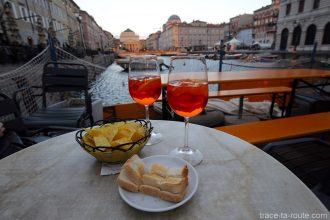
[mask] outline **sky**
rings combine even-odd
[[[149,0],[74,0],[77,5],[79,5],[80,9],[88,12],[104,30],[111,32],[115,37],[119,37],[120,33],[129,28],[139,35],[143,39],[147,38],[149,34],[156,32],[161,29],[162,25],[167,22],[168,18],[172,15],[175,14],[179,16],[182,22],[186,22],[190,23],[194,20],[200,20],[210,23],[217,24],[225,22],[229,22],[229,19],[240,14],[249,13],[253,14],[253,11],[270,4],[272,0],[165,0],[161,1]]]

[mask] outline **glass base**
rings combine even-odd
[[[186,148],[182,147],[178,147],[170,152],[169,155],[178,157],[185,160],[185,161],[189,162],[192,166],[196,166],[202,162],[203,158],[203,156],[201,152],[197,149],[189,148],[191,147]]]
[[[151,145],[156,144],[160,142],[161,142],[162,138],[162,134],[161,133],[157,133],[153,131],[152,130],[151,135],[147,143],[145,144],[147,145]]]

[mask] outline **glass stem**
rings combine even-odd
[[[188,147],[188,143],[189,129],[189,117],[184,117],[185,128],[184,141],[184,149],[188,150],[187,149]]]
[[[145,105],[145,113],[146,121],[149,121],[149,105]]]

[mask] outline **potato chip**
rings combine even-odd
[[[134,128],[136,130],[142,127],[143,126],[139,123],[133,122],[127,122],[126,126]]]
[[[138,131],[136,131],[131,138],[133,140],[131,141],[135,141],[134,142],[139,140],[144,137],[144,133],[142,134]]]
[[[144,127],[140,127],[137,131],[140,135],[145,136],[146,135],[146,131]]]
[[[109,142],[110,143],[111,143],[118,132],[118,128],[116,127],[106,127],[104,130],[104,134],[108,140]]]
[[[129,140],[131,140],[132,137],[135,132],[135,129],[131,127],[126,126],[122,126],[118,128],[118,132],[117,133],[113,139],[114,140],[125,138]]]
[[[100,127],[86,128],[83,129],[88,133],[83,136],[83,140],[86,144],[99,147],[102,146],[106,147],[111,146],[113,147],[131,142],[134,142],[139,140],[145,136],[145,128],[141,124],[136,122],[131,121],[129,122],[117,122],[113,124],[106,124]],[[126,145],[121,148],[125,149],[129,149],[131,145]],[[112,151],[112,149],[104,149],[107,151]]]
[[[117,122],[111,125],[118,128],[119,128],[125,125],[127,123],[123,122]]]
[[[102,130],[99,129],[101,128],[94,128],[90,129],[85,129],[86,132],[93,137],[104,136]]]
[[[94,144],[93,136],[92,138],[89,134],[85,134],[82,138],[83,142],[90,146],[95,147],[95,142]]]
[[[106,137],[102,136],[95,136],[97,137],[93,137],[95,145],[96,146],[98,147],[103,146],[109,146],[110,144],[107,139]]]
[[[123,137],[121,138],[111,142],[111,146],[116,146],[127,143],[131,142],[131,139],[125,138],[127,137]]]

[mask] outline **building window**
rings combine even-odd
[[[287,43],[289,32],[287,28],[285,28],[284,30],[283,28],[281,35],[280,50],[285,50],[287,46]]]
[[[330,22],[328,22],[325,27],[324,29],[324,33],[323,37],[322,44],[330,44]]]
[[[286,5],[286,15],[289,15],[291,10],[291,3],[290,3]]]
[[[299,3],[298,13],[302,13],[304,9],[304,6],[305,0],[300,0]]]
[[[313,45],[314,43],[316,31],[316,26],[314,24],[310,25],[307,29],[306,34],[305,45]]]
[[[291,45],[296,47],[297,46],[300,44],[301,31],[301,27],[299,26],[295,27],[295,28],[293,32],[292,40]]]
[[[28,14],[26,8],[25,8],[21,6],[20,5],[21,19],[25,20],[23,21],[28,21]]]
[[[314,0],[313,7],[313,9],[315,9],[319,8],[320,0]]]

